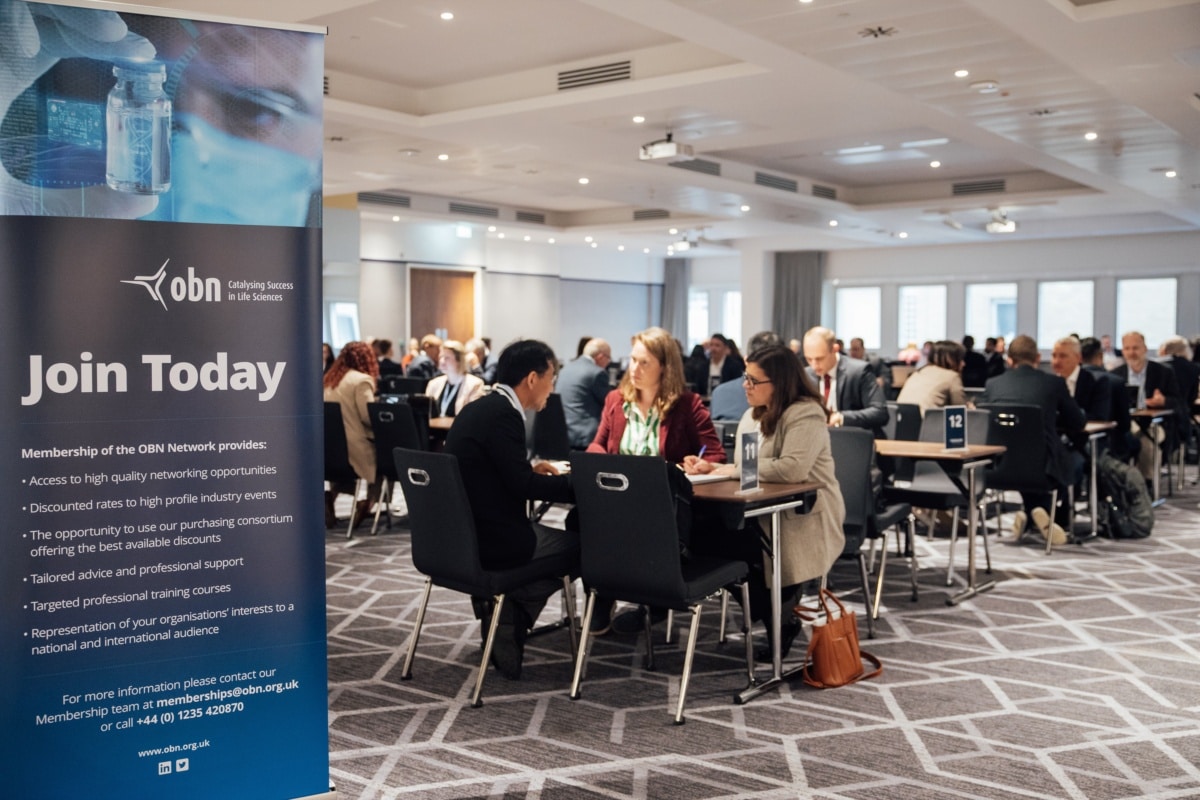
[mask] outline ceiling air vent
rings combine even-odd
[[[675,162],[671,162],[668,166],[681,169],[698,172],[713,176],[721,176],[721,167],[720,163],[697,158],[691,160]]]
[[[540,224],[545,224],[546,218],[544,213],[517,210],[516,215],[517,222]]]
[[[558,91],[632,79],[632,69],[631,60],[624,61],[558,72]]]
[[[361,192],[357,194],[358,202],[406,208],[411,208],[411,198],[407,196],[376,192]]]
[[[813,184],[812,187],[812,195],[815,197],[831,200],[837,200],[837,192],[836,188]]]
[[[952,187],[952,195],[957,196],[1004,192],[1006,191],[1006,181],[1003,179],[991,179],[989,180],[983,180],[954,183]]]
[[[496,208],[451,201],[449,204],[449,211],[454,214],[493,218],[499,218],[499,209]]]
[[[797,181],[779,176],[761,172],[755,172],[755,184],[757,185],[795,193],[799,190]]]
[[[670,218],[670,210],[662,209],[638,209],[633,212],[633,221],[658,220]]]

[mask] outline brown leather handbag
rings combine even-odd
[[[882,673],[882,664],[878,658],[860,649],[855,613],[845,607],[831,591],[822,588],[818,600],[819,606],[814,608],[799,606],[795,608],[795,614],[803,620],[812,622],[805,666],[802,673],[804,682],[817,688],[833,688],[872,678]],[[866,673],[863,663],[864,659],[875,666],[874,672]]]

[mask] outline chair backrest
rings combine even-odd
[[[658,457],[617,455],[574,452],[570,458],[579,517],[582,579],[587,584],[631,602],[648,602],[652,597],[684,594],[674,500],[666,470],[677,468]]]
[[[393,450],[398,447],[413,450],[427,450],[427,439],[423,442],[419,436],[411,406],[403,402],[395,403],[369,403],[368,410],[374,436],[377,468],[383,476],[392,482],[397,478]]]
[[[722,443],[726,456],[727,463],[735,463],[737,450],[736,433],[739,420],[713,420],[714,427]]]
[[[433,579],[434,584],[469,593],[478,593],[479,587],[487,585],[481,565],[475,527],[457,459],[454,455],[395,448],[392,455],[399,485],[404,495],[410,520],[412,561],[417,570]]]
[[[357,476],[349,462],[348,447],[340,403],[334,402],[324,402],[324,480],[334,483],[347,484],[357,482]]]
[[[544,459],[566,460],[570,453],[570,440],[561,395],[553,393],[548,396],[545,407],[535,415],[533,422],[533,455]]]
[[[845,504],[845,517],[843,525],[846,541],[844,553],[853,553],[859,550],[870,529],[869,521],[874,511],[874,501],[870,470],[874,448],[874,437],[868,429],[842,427],[829,429],[832,456],[835,468],[835,473]]]
[[[967,409],[967,438],[968,444],[983,444],[990,443],[989,412],[985,409]],[[943,442],[945,437],[944,425],[945,427],[944,408],[929,408],[926,412],[920,426],[919,441],[928,442]]]
[[[922,421],[919,405],[910,403],[888,402],[889,414],[889,419],[884,428],[885,436],[889,440],[914,441],[919,439]]]
[[[385,395],[405,395],[423,394],[429,381],[429,378],[408,377],[398,374],[381,375],[378,381],[379,393]]]
[[[1043,410],[1040,406],[1017,404],[988,404],[982,407],[991,412],[988,443],[1002,445],[1008,448],[987,474],[988,487],[992,489],[1022,491],[1048,491],[1052,488],[1046,470],[1048,456],[1045,430],[1043,426]]]

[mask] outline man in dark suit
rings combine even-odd
[[[971,387],[976,388],[984,386],[989,376],[988,361],[987,356],[974,350],[975,339],[970,335],[965,335],[961,341],[965,351],[962,372],[962,380],[964,387]]]
[[[1072,336],[1068,336],[1056,341],[1052,350],[1051,361],[1052,372],[1065,380],[1069,392],[1088,420],[1109,420],[1111,408],[1111,397],[1106,386],[1098,386],[1095,377],[1090,373],[1082,369],[1082,353],[1080,340]]]
[[[876,438],[883,438],[883,428],[887,423],[889,415],[883,391],[864,362],[840,355],[833,348],[835,337],[833,331],[823,327],[814,327],[805,334],[802,344],[804,356],[808,364],[807,372],[831,412],[828,424],[833,427],[848,426],[872,430]]]
[[[538,340],[519,340],[509,345],[500,355],[495,389],[489,394],[463,407],[446,438],[445,451],[457,457],[476,528],[481,561],[486,569],[505,569],[520,566],[538,558],[578,551],[578,538],[573,534],[531,522],[526,508],[526,500],[574,501],[569,479],[546,461],[532,466],[526,455],[524,411],[542,409],[554,388],[555,358],[551,348]],[[538,581],[510,593],[502,611],[491,661],[508,678],[519,679],[525,636],[551,594],[562,586],[557,580]],[[487,624],[487,611],[481,598],[476,600],[477,615]]]
[[[1077,484],[1082,475],[1083,456],[1062,444],[1059,430],[1072,437],[1082,434],[1086,418],[1068,391],[1066,383],[1061,377],[1043,372],[1038,368],[1040,353],[1034,339],[1023,334],[1014,338],[1008,349],[1008,361],[1011,368],[988,380],[979,404],[1000,403],[1034,405],[1042,409],[1044,439],[1047,445],[1046,474],[1060,487],[1060,504],[1055,510],[1056,522],[1052,522],[1048,513],[1051,496],[1041,493],[1021,493],[1026,509],[1014,516],[1014,535],[1021,536],[1030,517],[1042,533],[1056,544],[1065,543],[1067,538],[1061,525],[1069,518],[1070,510],[1066,498],[1066,488]]]
[[[867,365],[867,369],[872,373],[884,394],[885,401],[892,386],[893,380],[892,370],[886,361],[877,356],[872,356],[866,352],[864,339],[855,337],[850,340],[848,351],[850,358],[862,361]]]
[[[1174,372],[1168,366],[1149,360],[1144,335],[1136,330],[1122,335],[1122,356],[1126,362],[1112,371],[1127,385],[1137,387],[1136,409],[1171,409],[1177,414],[1183,413],[1180,391]],[[1138,435],[1143,440],[1138,456],[1139,470],[1146,479],[1151,481],[1161,464],[1155,462],[1156,451],[1161,456],[1161,449],[1150,445],[1149,437],[1154,435],[1158,445],[1162,445],[1165,438],[1162,428],[1146,426]]]
[[[1193,361],[1190,345],[1184,337],[1176,335],[1164,340],[1159,349],[1159,355],[1166,358],[1162,362],[1169,366],[1175,374],[1179,389],[1181,413],[1177,413],[1178,430],[1182,441],[1186,441],[1191,428],[1191,408],[1200,390],[1200,365]]]
[[[574,449],[584,450],[594,439],[607,394],[611,389],[607,368],[611,360],[611,348],[605,340],[593,337],[585,344],[581,355],[564,366],[557,377],[556,388],[561,397],[568,431],[569,444]]]
[[[433,334],[427,334],[420,340],[420,351],[410,363],[405,373],[407,377],[430,379],[440,373],[437,366],[439,360],[442,341],[439,337]]]
[[[1107,438],[1108,446],[1115,457],[1125,460],[1134,457],[1141,445],[1131,432],[1131,421],[1124,381],[1103,367],[1104,352],[1100,340],[1093,337],[1085,337],[1081,342],[1082,369],[1096,379],[1097,389],[1092,401],[1099,419],[1113,421],[1117,426]]]

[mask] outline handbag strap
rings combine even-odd
[[[871,663],[875,668],[871,673],[864,673],[842,685],[849,685],[876,677],[882,673],[882,663],[876,656],[860,649],[861,658]],[[810,650],[802,669],[802,678],[803,682],[813,687],[822,689],[829,688],[836,688],[819,681],[812,677],[809,668],[811,661],[811,641]]]

